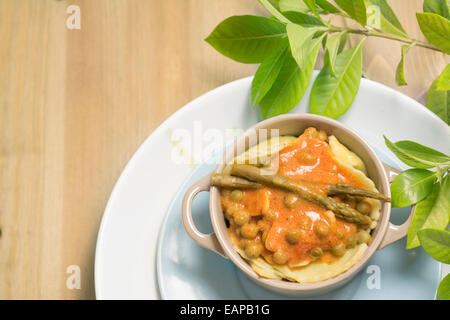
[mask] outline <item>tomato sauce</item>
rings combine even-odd
[[[281,250],[287,254],[290,267],[312,260],[309,252],[314,248],[321,247],[323,254],[319,261],[331,262],[337,258],[330,253],[331,248],[341,243],[345,244],[348,239],[357,232],[357,227],[354,223],[350,223],[335,216],[321,206],[299,198],[293,208],[287,207],[285,203],[286,192],[278,189],[266,187],[258,190],[244,190],[242,199],[238,201],[233,201],[222,193],[222,206],[226,210],[232,207],[245,209],[250,213],[253,222],[259,225],[261,232],[254,241],[261,241],[264,247],[261,254],[267,261],[272,262],[272,253]],[[341,165],[334,159],[329,144],[317,137],[313,137],[303,134],[299,138],[279,152],[278,161],[278,173],[291,179],[328,184],[343,183],[350,184],[356,187],[361,187],[357,180],[347,168]],[[300,229],[300,241],[294,244],[289,243],[286,239],[286,231],[295,228]],[[326,225],[329,231],[327,235],[319,237],[313,229],[319,224]],[[238,232],[239,227],[231,223],[230,228],[231,233]],[[315,192],[326,192],[314,184]],[[259,221],[257,216],[264,216]],[[268,215],[270,219],[265,219]]]

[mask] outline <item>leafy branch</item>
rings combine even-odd
[[[415,205],[415,211],[407,234],[407,249],[411,249],[421,245],[427,253],[435,259],[443,263],[450,264],[450,232],[446,231],[450,222],[450,156],[412,141],[399,141],[394,143],[385,137],[385,142],[388,148],[403,162],[413,168],[401,172],[394,180],[391,185],[391,198],[393,207],[402,207]],[[437,293],[437,298],[450,300],[450,273],[442,280]]]
[[[333,3],[327,0],[257,0],[270,12],[271,17],[245,15],[230,17],[219,24],[205,40],[221,53],[239,62],[260,64],[252,83],[250,103],[254,106],[258,105],[262,119],[288,112],[297,105],[308,88],[321,45],[325,49],[324,66],[313,83],[309,102],[311,113],[337,118],[346,112],[353,102],[359,88],[361,78],[364,40],[369,37],[379,37],[403,43],[401,50],[401,58],[396,70],[396,81],[398,85],[407,85],[405,74],[405,57],[412,47],[420,47],[450,55],[450,0],[424,0],[423,12],[415,14],[421,30],[428,42],[410,38],[386,0],[337,0]],[[391,188],[393,206],[401,207],[415,205],[415,212],[408,232],[407,250],[421,245],[435,260],[450,264],[450,232],[446,231],[450,220],[450,156],[412,141],[399,141],[394,143],[385,138],[386,145],[400,160],[413,168],[401,172],[392,183]],[[450,64],[434,81],[427,94],[426,106],[448,124],[450,124]],[[450,274],[442,280],[437,293],[437,299],[450,299]],[[332,26],[328,18],[334,14],[354,21],[351,27]],[[353,47],[345,50],[349,34],[361,35],[361,40]]]
[[[410,37],[400,23],[394,12],[386,0],[337,0],[333,3],[327,0],[258,0],[272,16],[268,17],[246,15],[230,17],[219,24],[206,39],[215,49],[226,56],[243,63],[261,63],[252,82],[251,101],[252,106],[258,105],[262,118],[267,118],[288,112],[299,103],[310,83],[321,43],[325,51],[324,66],[313,84],[309,102],[312,113],[337,118],[346,112],[353,102],[358,90],[362,73],[362,49],[364,40],[368,37],[377,37],[397,41],[404,44],[401,49],[401,58],[396,71],[396,81],[398,85],[406,85],[405,70],[405,57],[411,48],[420,47],[450,55],[450,25],[449,2],[445,0],[424,0],[423,12],[415,14],[421,30],[428,42],[424,42]],[[426,106],[450,125],[450,69],[448,65],[440,76],[434,81],[427,96]],[[336,15],[353,20],[354,24],[350,28],[332,25],[329,18]],[[345,49],[349,34],[356,34],[363,38],[354,48]]]

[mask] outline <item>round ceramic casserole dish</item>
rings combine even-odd
[[[344,285],[358,273],[376,251],[402,238],[406,235],[413,213],[413,208],[407,221],[401,225],[394,225],[389,222],[392,205],[388,202],[381,202],[380,216],[376,227],[372,232],[372,239],[362,258],[346,271],[333,278],[315,283],[300,283],[262,278],[250,266],[237,252],[231,239],[228,234],[224,214],[221,207],[219,188],[211,185],[209,174],[193,184],[187,191],[183,199],[182,210],[183,224],[189,236],[200,245],[217,253],[230,260],[251,279],[260,285],[268,289],[282,294],[301,297],[323,294]],[[390,183],[399,172],[388,165],[382,163],[370,146],[358,135],[337,121],[325,117],[308,114],[288,114],[271,118],[258,123],[250,128],[229,147],[214,172],[219,174],[224,168],[237,154],[237,150],[246,150],[270,138],[270,134],[258,134],[261,129],[266,129],[265,133],[277,128],[279,136],[299,136],[306,128],[311,127],[326,131],[328,135],[335,135],[341,143],[360,157],[367,168],[367,175],[375,184],[377,189],[386,196],[390,196]],[[195,226],[191,213],[193,199],[201,191],[210,191],[209,204],[211,221],[214,232],[210,234],[201,233]]]

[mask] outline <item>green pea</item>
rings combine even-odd
[[[258,229],[257,225],[252,223],[245,223],[241,228],[241,234],[244,238],[249,239],[254,239],[257,235],[259,230]]]
[[[285,235],[287,242],[291,244],[296,244],[300,241],[301,237],[301,230],[297,228],[291,228],[293,229],[288,229]]]
[[[343,243],[339,243],[339,244],[333,247],[332,246],[331,252],[333,255],[339,257],[344,255],[346,249],[344,244]]]
[[[285,264],[288,260],[288,256],[287,255],[284,251],[280,250],[277,250],[273,255],[273,259],[274,263],[281,265]]]
[[[357,240],[355,236],[350,237],[347,241],[346,246],[347,249],[354,248],[356,246],[357,242]]]
[[[300,227],[301,228],[306,230],[310,230],[312,226],[312,222],[311,218],[305,215],[303,216],[301,216],[298,223]]]
[[[233,215],[233,219],[236,224],[236,225],[241,226],[248,222],[250,219],[250,215],[247,211],[243,210],[236,210]]]
[[[233,201],[240,201],[243,197],[243,192],[240,190],[236,190],[238,189],[234,190],[233,190],[230,195],[230,199]]]
[[[360,230],[356,235],[356,243],[358,244],[367,243],[371,240],[371,236],[370,235],[367,231],[363,230]]]
[[[288,193],[284,198],[284,203],[287,208],[292,209],[297,205],[298,201],[298,197],[295,195],[291,193]]]
[[[261,244],[255,243],[250,243],[246,246],[245,251],[245,253],[249,259],[254,259],[260,256],[261,252],[262,252],[262,248]]]
[[[311,250],[309,254],[310,254],[310,255],[313,259],[317,259],[321,257],[322,257],[323,253],[323,251],[320,247],[316,247],[312,249]]]
[[[317,236],[318,237],[322,239],[327,237],[329,233],[330,229],[327,223],[326,223],[322,221],[317,221],[314,225],[314,231]]]

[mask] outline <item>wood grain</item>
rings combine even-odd
[[[230,15],[241,14],[266,14],[256,0],[98,0],[94,1],[16,0],[0,0],[0,125],[2,132],[0,138],[0,299],[94,299],[93,265],[97,232],[105,205],[116,180],[130,157],[146,137],[171,114],[192,99],[222,84],[255,73],[256,66],[236,63],[214,51],[203,40],[218,23]],[[395,87],[393,74],[400,55],[399,45],[391,41],[374,39],[366,46],[365,65],[367,77],[391,86],[415,98],[423,98],[427,88],[446,63],[442,56],[422,49],[414,49],[406,60],[408,87]],[[403,24],[412,36],[420,36],[413,11],[420,11],[420,0],[391,1]],[[71,3],[81,7],[81,30],[66,29],[67,8]],[[70,290],[66,287],[67,269],[71,265],[81,266],[81,289]]]

